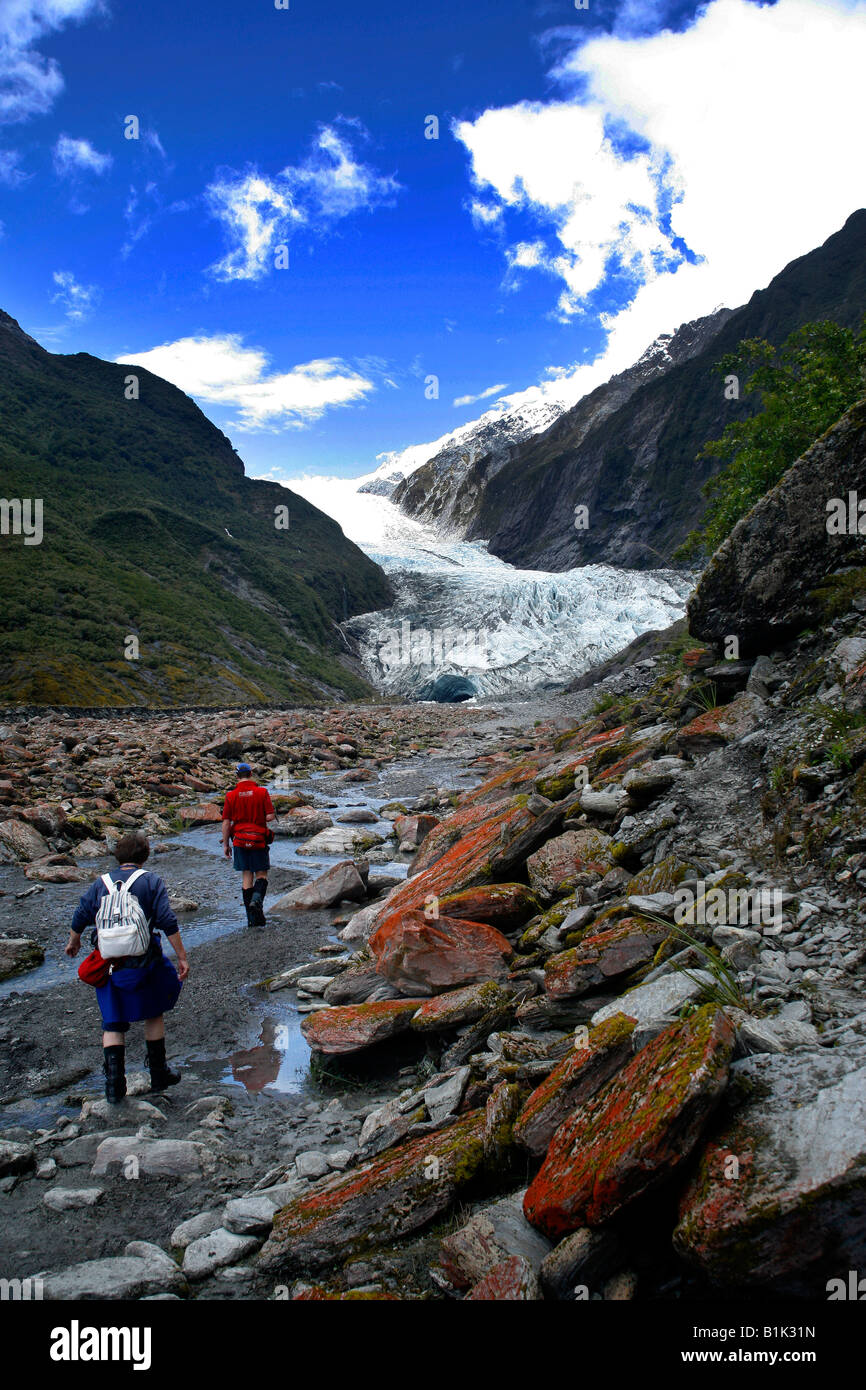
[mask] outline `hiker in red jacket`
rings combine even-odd
[[[242,872],[243,901],[246,908],[248,926],[265,927],[263,903],[268,887],[269,855],[268,847],[273,836],[266,823],[276,815],[267,789],[255,783],[249,763],[240,763],[237,767],[239,782],[226,796],[223,809],[222,832],[223,849],[226,857],[230,857],[230,840],[233,848],[233,868]]]

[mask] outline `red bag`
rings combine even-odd
[[[97,988],[105,985],[110,978],[111,965],[103,959],[98,949],[94,949],[88,956],[83,959],[78,969],[78,975],[82,982]]]

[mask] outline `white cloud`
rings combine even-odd
[[[721,305],[738,306],[792,260],[821,244],[866,200],[866,166],[862,158],[862,75],[866,67],[866,0],[780,0],[769,6],[742,0],[714,0],[681,32],[664,31],[647,38],[640,5],[625,5],[613,35],[580,40],[554,72],[564,97],[488,111],[453,128],[470,153],[474,187],[508,219],[515,212],[532,217],[545,239],[505,245],[506,288],[514,288],[514,267],[535,267],[559,275],[564,285],[556,311],[563,320],[599,304],[623,268],[631,278],[631,301],[598,316],[609,340],[595,362],[550,370],[542,383],[503,400],[523,405],[546,398],[571,403],[636,360],[655,337]]]
[[[61,133],[54,147],[53,155],[55,171],[61,176],[69,177],[82,173],[105,174],[111,167],[113,160],[110,155],[98,152],[89,141],[83,138],[73,138]]]
[[[38,41],[74,21],[82,21],[104,10],[103,0],[2,0],[0,7],[0,125],[17,123],[48,112],[65,86],[58,62],[38,52],[34,46]]]
[[[281,175],[296,198],[312,205],[312,210],[327,219],[338,219],[363,209],[369,210],[392,201],[401,188],[393,176],[380,176],[369,166],[355,159],[348,141],[332,126],[322,126],[314,140],[312,153],[302,165],[284,168]]]
[[[59,291],[52,298],[52,302],[61,304],[64,308],[68,319],[72,322],[80,322],[87,318],[94,309],[99,297],[98,286],[80,284],[70,271],[54,271],[53,280]]]
[[[206,194],[212,213],[222,221],[233,246],[226,256],[212,268],[213,274],[223,280],[252,280],[260,278],[266,273],[276,247],[286,241],[292,224],[303,220],[303,214],[293,206],[287,195],[274,183],[253,171],[242,176],[228,174],[208,187]]]
[[[509,267],[553,267],[567,284],[559,305],[563,317],[578,312],[584,299],[597,287],[614,263],[627,273],[644,280],[653,273],[658,258],[671,258],[670,238],[659,227],[659,158],[637,151],[625,159],[611,138],[602,106],[564,102],[524,102],[512,107],[487,110],[475,122],[458,122],[453,131],[470,152],[475,184],[489,196],[498,198],[501,210],[527,210],[548,227],[561,248],[558,255],[547,254],[544,242],[521,242],[506,252]]]
[[[472,404],[499,394],[507,389],[507,383],[502,383],[490,387],[474,395],[466,395],[454,399],[453,405],[459,407]]]
[[[15,187],[26,181],[28,176],[19,168],[20,160],[20,154],[14,150],[0,150],[0,183],[10,187]]]
[[[494,203],[485,203],[478,199],[474,199],[469,203],[469,208],[473,221],[480,230],[501,224],[503,213],[503,207]]]
[[[392,201],[400,186],[393,177],[380,176],[371,167],[356,160],[347,139],[332,126],[322,126],[316,136],[311,154],[300,166],[288,166],[272,179],[251,168],[242,174],[227,170],[206,189],[206,197],[212,213],[223,223],[230,245],[227,255],[210,269],[219,280],[258,280],[272,267],[275,250],[288,242],[299,225],[325,226],[360,210],[369,210]],[[344,122],[364,134],[358,122]]]
[[[143,366],[198,399],[215,404],[237,407],[240,413],[234,427],[249,430],[268,428],[301,428],[320,418],[327,409],[359,402],[374,389],[374,383],[338,358],[312,360],[282,373],[273,371],[266,353],[260,349],[244,346],[240,335],[215,335],[184,338],[146,351],[127,354],[116,359],[120,363]]]

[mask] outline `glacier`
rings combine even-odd
[[[667,626],[683,615],[696,575],[673,570],[629,571],[598,563],[559,573],[517,569],[489,554],[484,542],[452,540],[402,513],[385,495],[359,491],[370,475],[363,478],[305,477],[286,485],[336,520],[346,535],[387,572],[397,595],[391,608],[349,618],[341,627],[358,651],[371,684],[385,695],[400,700],[522,698],[531,692],[558,688],[624,647],[643,631]]]

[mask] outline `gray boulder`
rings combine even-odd
[[[846,531],[834,535],[827,525],[833,521],[827,505],[837,498],[847,504],[848,492],[863,484],[866,456],[866,403],[860,402],[846,413],[789,468],[779,483],[742,518],[712,557],[687,605],[690,634],[720,646],[726,635],[737,634],[743,656],[773,649],[805,628],[818,625],[824,617],[820,601],[811,596],[827,575],[864,554],[864,536]]]

